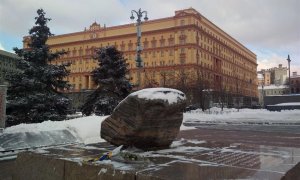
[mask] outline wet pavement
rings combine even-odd
[[[108,143],[100,143],[87,145],[79,144],[63,145],[52,147],[46,147],[28,151],[40,155],[74,162],[80,165],[84,163],[93,166],[110,166],[125,173],[130,173],[135,175],[135,179],[149,178],[166,179],[253,179],[281,179],[288,171],[292,171],[296,174],[296,178],[300,179],[300,129],[296,126],[275,127],[271,125],[256,125],[252,126],[244,125],[216,125],[204,126],[197,124],[196,129],[190,130],[180,131],[177,138],[168,149],[144,152],[137,149],[127,149],[123,152],[134,154],[144,158],[140,161],[126,160],[115,158],[105,161],[87,162],[88,159],[98,158],[105,153],[116,148]],[[0,179],[12,179],[12,173],[15,169],[14,164],[15,159],[8,159],[0,162]],[[16,153],[8,152],[5,157],[16,156]],[[294,167],[298,164],[297,168]]]
[[[126,149],[125,151],[139,156],[145,159],[141,161],[121,161],[118,159],[114,159],[106,161],[86,162],[87,159],[99,157],[104,153],[112,150],[116,147],[106,143],[93,144],[86,146],[80,144],[38,149],[34,153],[75,162],[79,164],[84,163],[97,166],[100,165],[111,165],[116,169],[130,173],[134,173],[137,177],[141,176],[162,179],[270,179],[274,180],[279,179],[283,176],[298,163],[300,162],[300,135],[296,133],[279,132],[265,132],[233,130],[222,130],[202,128],[192,130],[181,131],[177,138],[173,143],[169,149],[145,152],[135,149]],[[300,169],[295,171],[300,173]]]
[[[238,129],[237,127],[230,129],[216,129],[203,127],[198,126],[197,129],[185,131],[180,131],[179,137],[188,139],[192,138],[215,142],[215,141],[219,142],[236,143],[240,143],[252,145],[260,145],[280,147],[291,147],[300,148],[300,133],[293,133],[292,131],[282,132],[278,132],[276,131],[272,132],[272,126],[268,130],[262,131],[256,131],[255,129],[249,130]],[[298,130],[300,132],[300,126]],[[268,127],[263,127],[267,129]]]
[[[300,125],[294,125],[280,124],[276,125],[270,124],[272,125],[264,124],[265,125],[259,124],[233,124],[227,123],[229,124],[220,123],[216,123],[190,122],[184,122],[183,124],[186,126],[190,126],[200,128],[209,129],[228,130],[232,130],[249,131],[268,132],[272,132],[272,133],[276,132],[281,133],[290,133],[299,134],[300,137]]]

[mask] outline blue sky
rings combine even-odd
[[[20,42],[20,37],[19,37],[12,35],[2,32],[0,32],[0,37],[1,41],[0,48],[5,49],[7,51],[13,52],[13,47],[17,47],[21,48],[22,46],[22,39]]]
[[[61,34],[82,31],[96,20],[100,25],[113,26],[131,22],[129,18],[131,10],[141,8],[148,11],[149,18],[152,19],[174,16],[174,11],[177,10],[192,7],[251,50],[257,54],[258,71],[262,68],[270,68],[276,66],[280,63],[287,67],[286,55],[290,54],[292,61],[291,71],[297,71],[300,75],[300,12],[300,0],[163,0],[108,0],[21,0],[0,0],[0,48],[11,52],[13,47],[22,47],[22,37],[28,34],[28,30],[34,25],[34,20],[37,8],[42,8],[47,12],[46,16],[53,19],[48,25],[54,34]]]

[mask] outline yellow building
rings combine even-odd
[[[180,75],[190,76],[185,81],[195,82],[194,77],[200,72],[202,77],[210,82],[208,87],[217,91],[222,88],[232,93],[236,92],[244,96],[253,97],[257,97],[257,68],[256,55],[203,16],[193,8],[175,11],[175,16],[143,22],[141,43],[143,47],[142,57],[144,64],[141,74],[141,87],[166,86],[170,86],[175,83]],[[91,71],[97,67],[97,63],[92,57],[95,48],[109,46],[114,46],[123,52],[129,63],[130,76],[134,85],[137,81],[137,70],[135,62],[136,52],[136,28],[134,23],[110,27],[102,26],[95,22],[89,28],[85,28],[83,31],[50,37],[47,43],[50,45],[51,51],[65,50],[69,53],[55,62],[56,64],[71,62],[70,70],[71,74],[67,79],[72,86],[71,91],[77,91],[96,88],[91,77]],[[28,42],[28,39],[24,38],[24,48]]]

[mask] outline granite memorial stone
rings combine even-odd
[[[112,144],[119,146],[119,145],[132,146],[146,150],[167,148],[178,134],[183,118],[183,110],[186,105],[186,101],[185,94],[182,92],[174,89],[164,88],[151,88],[145,89],[133,93],[128,96],[116,107],[111,115],[102,122],[101,127],[101,137]]]

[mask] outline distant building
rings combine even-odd
[[[264,79],[263,74],[259,73],[257,73],[257,85],[260,86],[265,83],[263,83]]]
[[[268,86],[258,86],[259,96],[259,104],[263,105],[264,104],[263,100],[264,102],[264,96],[273,96],[282,95],[287,93],[289,89],[288,86],[284,85],[270,85]]]
[[[274,110],[279,111],[285,109],[299,109],[300,98],[300,94],[284,94],[286,95],[282,95],[266,96],[264,98],[264,107],[265,107],[269,110]],[[277,105],[274,107],[270,107],[270,105]],[[282,104],[283,103],[285,104]]]
[[[287,67],[282,67],[282,63],[281,65],[280,63],[278,67],[275,67],[270,69],[271,75],[271,84],[282,85],[286,84],[287,77],[287,73],[288,69]]]
[[[294,94],[300,94],[300,75],[297,75],[297,72],[293,72],[291,78],[291,85],[290,83],[291,87],[291,93]]]
[[[261,69],[263,70],[259,71],[257,75],[259,76],[257,76],[258,80],[258,86],[263,86],[261,85],[267,86],[271,84],[271,72],[267,70]]]
[[[286,84],[287,77],[287,73],[288,69],[287,67],[282,67],[282,63],[281,65],[280,63],[278,67],[274,67],[269,69],[263,69],[260,71],[258,71],[258,78],[261,77],[258,80],[258,85],[261,86],[263,82],[264,84],[262,85],[267,86],[272,84],[277,85],[282,85]]]
[[[9,72],[17,70],[16,69],[16,62],[19,57],[17,55],[6,51],[0,50],[0,84],[3,84],[4,82],[5,75]]]

